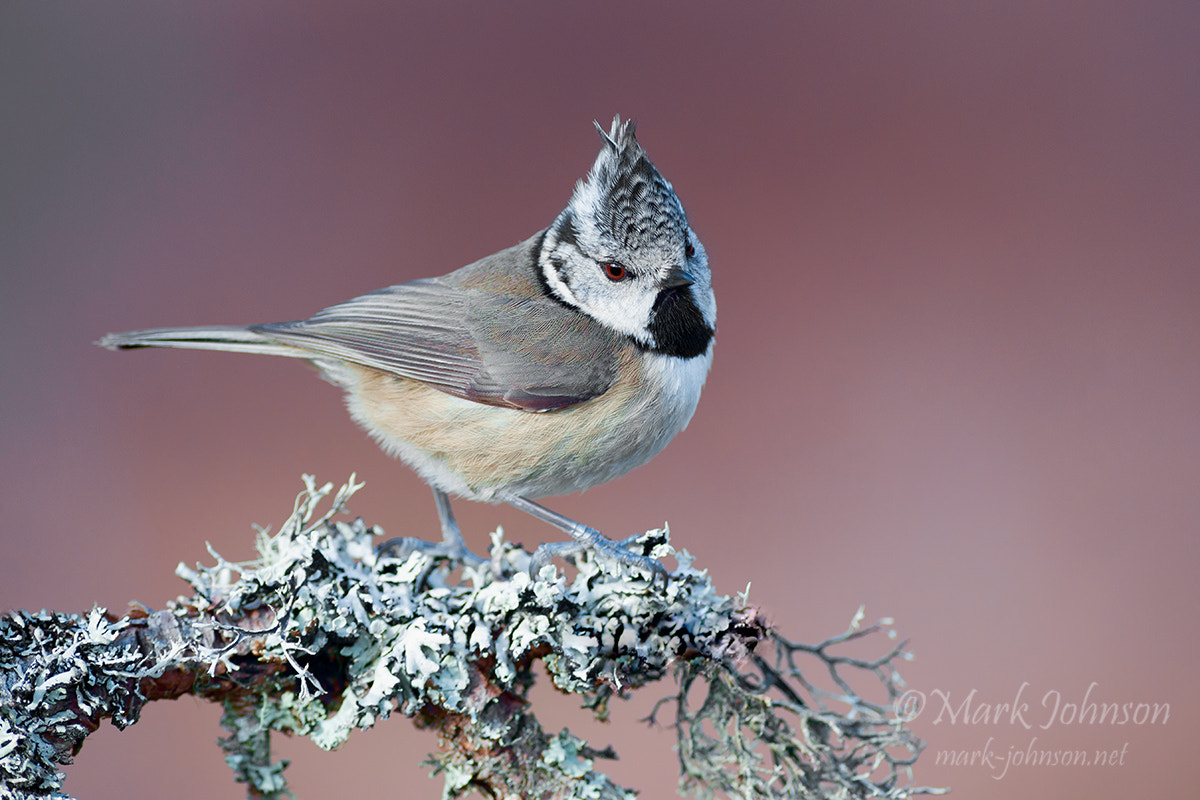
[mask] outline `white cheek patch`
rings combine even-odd
[[[625,318],[628,329],[626,333],[649,345],[653,337],[647,329],[655,299],[655,294],[642,293],[631,299],[636,300],[622,308]]]
[[[646,330],[654,300],[654,295],[636,291],[618,292],[616,285],[589,284],[581,308],[606,326],[618,332],[635,338],[644,344],[653,346],[652,335]]]

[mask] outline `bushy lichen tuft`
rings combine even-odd
[[[59,797],[63,776],[57,765],[69,764],[86,736],[95,730],[104,716],[120,729],[137,721],[143,701],[137,690],[137,677],[146,657],[130,632],[130,620],[112,621],[100,607],[84,614],[14,611],[0,619],[0,797],[19,796]]]

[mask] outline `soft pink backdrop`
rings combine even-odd
[[[1196,690],[1200,400],[1200,11],[1187,3],[659,4],[331,4],[210,2],[202,4],[5,4],[0,13],[0,231],[2,362],[0,389],[0,606],[78,610],[136,599],[156,607],[185,590],[174,565],[206,559],[205,540],[230,559],[251,556],[252,523],[279,523],[307,471],[336,482],[355,471],[368,483],[352,509],[392,533],[436,535],[434,508],[417,477],[384,456],[345,417],[338,394],[297,363],[222,354],[104,352],[90,343],[104,332],[157,325],[289,320],[379,286],[447,271],[527,236],[552,220],[599,147],[590,121],[632,114],[647,149],[678,190],[711,256],[721,313],[715,366],[693,425],[656,461],[621,480],[551,505],[618,536],[670,521],[675,536],[730,594],[744,588],[791,635],[812,640],[841,630],[861,603],[870,617],[892,615],[918,655],[905,674],[914,688],[1009,703],[1024,681],[1034,726],[1048,691],[1077,703],[1094,681],[1093,699],[1171,703],[1167,725],[1015,727],[916,720],[930,746],[916,777],[965,797],[1171,797],[1191,792]],[[87,742],[65,787],[80,798],[240,798],[215,745],[217,709],[187,699],[148,706],[141,723],[120,734],[107,726]],[[397,716],[329,754],[303,741],[282,742],[298,796],[440,797],[420,762],[437,742]],[[614,777],[654,798],[674,795],[673,736],[638,724],[656,693],[648,690],[600,726],[563,701],[543,717],[620,751]],[[1127,750],[1124,766],[992,769],[935,765],[941,748],[1027,748]],[[556,534],[512,511],[459,504],[460,519],[476,548],[496,524],[530,544]]]

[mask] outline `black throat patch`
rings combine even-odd
[[[646,349],[667,355],[683,358],[692,358],[705,354],[715,332],[707,323],[688,289],[684,288],[663,289],[656,298],[652,311],[652,317],[648,329],[655,339],[656,345]]]

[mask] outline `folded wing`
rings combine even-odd
[[[531,411],[547,411],[569,407],[603,393],[613,384],[621,337],[580,313],[545,298],[520,298],[449,285],[434,277],[381,289],[327,309],[305,321],[249,326],[249,330],[320,356],[340,359],[426,383],[451,394],[482,403]]]

